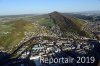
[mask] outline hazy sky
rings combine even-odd
[[[39,13],[37,14],[52,12],[52,11],[67,12],[76,12],[85,11],[100,10],[100,0],[0,0],[0,15],[5,15],[20,14],[32,14],[30,13],[35,14],[36,14]]]

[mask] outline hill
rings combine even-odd
[[[9,22],[0,22],[0,49],[4,49],[4,50],[12,48],[13,46],[17,46],[17,45],[21,43],[19,42],[23,42],[27,40],[28,39],[29,39],[34,36],[40,36],[51,35],[51,32],[53,36],[54,32],[53,34],[49,29],[50,26],[52,26],[47,24],[51,24],[46,21],[49,21],[48,18],[37,16],[38,17],[34,17],[34,21],[27,21],[23,19],[14,20]]]
[[[73,34],[82,36],[91,37],[89,33],[89,31],[87,31],[83,30],[83,28],[85,24],[85,22],[84,21],[79,19],[72,16],[65,16],[57,12],[54,12],[50,14],[50,16],[53,21],[59,28],[62,34],[62,36],[66,36],[68,32],[73,33]]]

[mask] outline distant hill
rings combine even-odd
[[[76,13],[79,14],[88,16],[97,15],[95,16],[100,16],[100,10],[96,10],[98,11],[90,11],[78,12]]]
[[[20,15],[0,15],[0,18],[8,17],[9,19],[9,17],[12,18],[20,17],[31,16],[37,16],[39,14],[22,14]]]

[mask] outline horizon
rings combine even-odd
[[[68,13],[79,12],[94,11],[100,11],[100,7],[99,9],[100,5],[100,0],[80,0],[74,1],[76,0],[71,0],[67,1],[69,0],[65,0],[59,1],[61,0],[57,1],[59,0],[33,0],[35,1],[31,0],[0,0],[0,16],[11,15],[16,15],[31,14],[45,14],[50,13],[54,11],[56,11],[64,13]]]
[[[0,15],[1,16],[13,16],[26,15],[43,15],[48,14],[56,11],[51,11],[53,12],[43,13],[31,13],[19,14],[12,14]],[[85,13],[90,12],[97,12],[95,11],[100,12],[100,10],[94,10],[96,11],[92,10],[94,11],[86,11],[74,12],[61,12],[57,11],[55,12],[64,13],[68,13],[77,14],[84,13],[87,12]]]

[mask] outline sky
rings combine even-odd
[[[9,15],[24,14],[38,14],[49,13],[54,11],[65,12],[74,12],[89,11],[94,11],[99,10],[100,12],[100,0],[0,0],[0,15]]]

